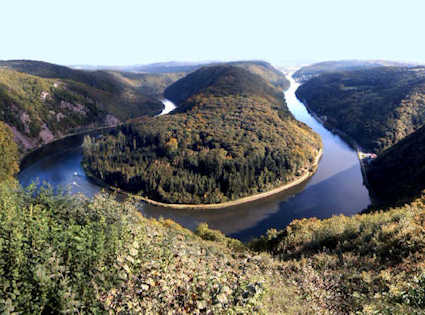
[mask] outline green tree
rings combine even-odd
[[[18,148],[13,138],[13,135],[9,127],[4,123],[0,121],[0,182],[11,178],[19,171],[18,156]]]

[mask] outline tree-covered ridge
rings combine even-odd
[[[399,67],[416,66],[413,64],[398,62],[382,60],[341,60],[339,61],[326,61],[312,64],[312,65],[305,66],[295,72],[293,76],[296,81],[304,83],[309,80],[322,74],[334,72],[349,71],[370,69],[375,68],[386,66],[391,67]]]
[[[199,94],[218,96],[227,96],[232,95],[253,96],[258,95],[273,101],[278,101],[282,98],[282,94],[281,90],[271,86],[262,78],[241,67],[224,65],[220,66],[211,66],[202,68],[188,75],[167,88],[164,93],[165,97],[171,100],[177,105],[180,112],[186,111],[188,109],[186,105],[191,102],[187,100],[192,96]]]
[[[418,196],[425,188],[425,127],[422,127],[383,152],[378,158],[368,165],[367,169],[367,177],[371,190],[379,202],[387,203],[404,202]]]
[[[263,61],[236,61],[227,63],[228,65],[237,66],[245,69],[251,72],[260,76],[274,87],[280,90],[286,90],[289,88],[290,82],[282,72],[274,67],[270,63]]]
[[[163,97],[164,92],[166,88],[172,84],[186,75],[187,73],[182,72],[162,73],[145,73],[123,72],[109,72],[112,74],[118,79],[131,86],[141,93],[146,95],[158,97]]]
[[[46,62],[30,60],[9,60],[5,61],[0,61],[0,68],[6,68],[44,78],[66,79],[80,82],[103,91],[118,92],[121,87],[114,82],[113,77],[106,72],[100,71],[84,71],[73,69],[67,67]]]
[[[401,68],[383,67],[374,69],[326,74],[312,79],[299,87],[296,93],[299,98],[307,103],[310,109],[326,120],[327,124],[344,132],[354,139],[365,149],[376,152],[381,152],[421,127],[425,122],[425,68],[421,67],[413,68]]]
[[[44,62],[28,60],[11,60],[9,61],[0,61],[0,68],[6,68],[44,78],[60,79],[70,83],[76,84],[75,90],[84,96],[93,99],[101,110],[108,112],[120,119],[124,120],[144,115],[154,115],[160,113],[163,107],[162,103],[154,97],[146,95],[130,84],[119,79],[112,73],[105,71],[88,71],[78,70],[54,64]]]
[[[18,148],[13,138],[12,131],[4,123],[0,121],[0,174],[0,182],[12,179],[14,175],[18,172],[19,168],[18,159]]]
[[[314,163],[321,146],[320,138],[303,124],[296,121],[288,110],[280,91],[272,87],[260,77],[238,67],[225,66],[203,68],[178,81],[166,90],[165,94],[179,105],[175,114],[143,120],[139,123],[121,127],[110,135],[96,140],[87,139],[84,146],[84,167],[92,175],[110,184],[161,202],[194,204],[205,203],[219,203],[266,191],[291,181],[298,176],[305,173]]]

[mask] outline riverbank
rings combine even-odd
[[[159,202],[145,197],[129,193],[118,188],[109,185],[94,176],[89,171],[85,170],[87,176],[98,184],[112,191],[114,191],[135,199],[145,202],[151,205],[170,209],[191,210],[199,210],[222,209],[240,205],[266,198],[282,192],[302,183],[313,175],[317,169],[321,158],[323,154],[323,150],[321,148],[318,152],[314,162],[306,172],[302,175],[298,176],[295,180],[266,192],[256,194],[231,201],[221,203],[209,204],[172,204]]]
[[[364,151],[358,143],[354,139],[344,132],[335,127],[328,122],[324,120],[316,113],[309,107],[307,101],[300,99],[311,116],[312,116],[318,121],[326,128],[333,133],[339,136],[350,146],[356,151],[360,166],[362,174],[364,184],[368,189],[371,192],[369,183],[367,177],[365,161],[361,157]]]

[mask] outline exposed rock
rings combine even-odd
[[[105,121],[106,125],[110,126],[114,126],[120,123],[120,120],[114,116],[110,114],[108,114],[105,119]]]
[[[61,113],[57,113],[56,115],[56,119],[58,122],[62,120],[64,117],[65,119],[65,115]]]
[[[28,134],[29,134],[30,130],[29,129],[29,124],[31,121],[29,114],[24,111],[20,115],[20,119],[23,124],[25,129],[25,133]]]
[[[54,137],[53,133],[49,130],[46,124],[43,124],[42,127],[42,129],[39,134],[39,137],[42,139],[43,143],[47,143],[53,141],[55,137]]]
[[[10,125],[6,123],[6,124],[12,131],[16,142],[26,150],[28,150],[34,148],[36,145],[35,141],[24,135],[16,129],[16,127]]]
[[[81,114],[86,115],[87,113],[85,108],[84,105],[76,103],[77,104],[70,103],[65,101],[61,101],[60,106],[63,109],[67,109]]]
[[[51,95],[46,91],[42,91],[40,97],[42,101],[44,101]]]

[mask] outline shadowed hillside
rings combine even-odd
[[[421,193],[425,188],[425,127],[423,127],[383,152],[379,157],[370,164],[367,169],[367,174],[368,180],[373,192],[381,202],[402,202],[406,199],[411,199]]]
[[[309,108],[323,118],[330,127],[336,127],[358,142],[363,148],[377,153],[381,152],[421,127],[425,122],[425,68],[421,67],[413,68],[402,68],[382,67],[374,69],[326,74],[314,78],[300,86],[296,93],[301,100],[305,101]]]

